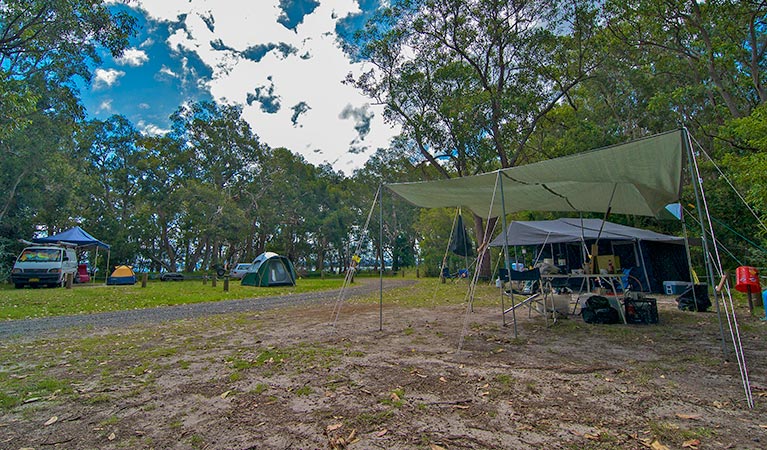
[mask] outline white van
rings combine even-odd
[[[77,278],[77,268],[78,264],[75,250],[71,248],[53,245],[36,245],[25,248],[18,257],[12,270],[11,279],[16,288],[22,288],[26,285],[34,286],[45,285],[53,287],[65,285],[67,274],[71,273],[73,277]]]

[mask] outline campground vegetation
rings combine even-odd
[[[400,0],[382,8],[352,37],[341,43],[351,58],[369,62],[369,72],[344,80],[384,107],[383,114],[402,131],[388,148],[373,149],[365,166],[348,175],[328,165],[314,166],[290,149],[272,148],[258,138],[258,125],[244,121],[239,106],[204,102],[182,105],[170,118],[171,130],[158,135],[145,134],[123,116],[89,120],[79,99],[78,83],[89,83],[92,71],[108,53],[116,57],[131,46],[136,19],[129,8],[116,9],[100,0],[6,1],[0,8],[0,279],[6,279],[21,243],[38,232],[53,234],[77,224],[112,246],[112,263],[128,263],[152,271],[200,270],[252,259],[266,249],[287,255],[301,270],[342,270],[362,239],[363,265],[375,265],[378,234],[363,229],[380,183],[456,177],[543,160],[686,126],[700,147],[709,204],[732,264],[763,265],[767,235],[728,184],[732,182],[758,216],[767,213],[767,189],[762,181],[767,169],[767,88],[765,84],[767,3],[756,1],[639,0],[634,2],[563,0]],[[394,270],[419,264],[423,274],[436,275],[449,234],[453,211],[418,211],[387,195],[384,200],[383,249]],[[650,222],[640,218],[610,217],[616,221],[678,234],[679,225]],[[474,216],[475,241],[482,239],[486,223]],[[693,192],[683,191],[685,206],[694,204]],[[693,234],[701,234],[692,216],[687,224]],[[545,214],[520,214],[518,218],[551,218]],[[369,229],[378,229],[378,214],[372,214]]]

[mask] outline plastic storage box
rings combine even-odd
[[[680,295],[688,288],[692,286],[692,283],[688,282],[680,281],[664,281],[663,283],[664,291],[666,295]]]

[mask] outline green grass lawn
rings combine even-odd
[[[146,288],[142,288],[140,282],[134,285],[122,286],[106,286],[102,284],[75,285],[74,289],[55,288],[15,289],[10,285],[0,285],[0,320],[34,318],[40,317],[113,311],[235,299],[253,298],[307,292],[338,288],[344,283],[342,278],[332,279],[300,279],[296,286],[280,287],[260,287],[242,286],[238,280],[230,281],[228,293],[223,291],[223,281],[219,280],[216,287],[212,287],[210,282],[204,285],[201,280],[194,280],[174,282],[149,281]]]

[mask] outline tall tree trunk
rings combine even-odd
[[[477,269],[479,273],[479,278],[485,280],[489,280],[492,275],[490,252],[487,248],[491,235],[486,236],[485,231],[487,230],[491,233],[495,226],[498,219],[496,218],[490,218],[487,222],[487,227],[485,227],[485,222],[480,216],[473,214],[475,234],[477,238],[478,256]],[[483,252],[486,252],[484,256],[483,258]]]

